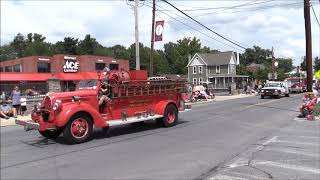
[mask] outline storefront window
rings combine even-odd
[[[109,67],[110,70],[118,70],[119,68],[119,64],[110,64]]]
[[[5,72],[12,72],[12,66],[6,66],[5,68]]]
[[[103,70],[105,68],[106,64],[104,63],[96,63],[95,65],[95,69],[98,70]]]
[[[38,72],[46,73],[50,73],[51,71],[51,64],[46,62],[38,62],[37,67],[38,65]]]
[[[16,72],[21,72],[21,65],[19,64],[13,66],[13,71]]]
[[[0,67],[0,72],[4,72],[4,68],[2,67]]]

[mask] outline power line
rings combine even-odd
[[[163,12],[159,12],[166,15],[174,20],[175,20],[184,25],[205,36],[224,45],[240,51],[244,51],[241,49],[239,49],[223,42],[216,39],[206,34],[191,26],[176,18],[172,16],[167,13]],[[150,6],[146,4],[144,4],[148,7],[152,7]]]
[[[181,18],[182,19],[177,18],[180,20],[185,19],[183,20],[188,20],[189,22],[189,18],[183,16],[174,12],[169,12],[171,13]],[[156,7],[157,5],[158,9],[157,7],[158,11],[162,12],[161,11],[165,8],[157,4]],[[243,43],[241,43],[235,40],[232,40],[235,42],[243,46],[245,46],[249,47],[250,46]],[[192,23],[195,23],[197,25],[199,24],[194,22]],[[162,10],[159,10],[159,6],[161,9]],[[149,4],[151,4],[150,2]]]
[[[244,8],[237,10],[233,11],[229,11],[227,10],[231,10],[233,9],[228,9],[224,10],[206,13],[193,16],[194,17],[201,17],[206,15],[217,14],[224,14],[233,13],[246,12],[262,10],[269,9],[276,7],[291,6],[295,5],[296,6],[301,4],[302,6],[302,2],[297,2],[299,3],[291,3],[283,4],[273,5],[258,7]]]
[[[180,12],[191,19],[196,22],[203,27],[208,30],[212,32],[220,37],[233,44],[241,48],[245,49],[247,48],[240,45],[239,44],[234,42],[231,40],[230,40],[222,35],[214,31],[201,23],[187,14],[176,7],[170,3],[166,0],[161,0],[165,2]]]
[[[258,2],[250,3],[246,3],[234,6],[230,6],[218,7],[211,7],[207,8],[209,7],[203,8],[205,7],[201,8],[191,9],[185,9],[181,11],[200,11],[207,10],[222,9],[231,9],[239,7],[248,6],[259,4],[268,3],[276,0],[269,0],[267,1]],[[165,11],[177,11],[175,10],[162,10]]]
[[[311,5],[312,10],[316,20],[320,28],[320,24],[315,12],[313,6]]]

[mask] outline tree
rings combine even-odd
[[[78,39],[71,37],[66,37],[65,36],[64,41],[59,41],[54,45],[54,49],[55,53],[60,54],[72,54],[77,55],[79,50],[78,49]]]
[[[16,53],[14,48],[10,45],[4,45],[0,47],[0,61],[2,61],[14,59],[17,57],[17,53]]]
[[[43,55],[52,55],[51,49],[50,46],[53,46],[49,43],[45,42],[46,37],[45,37],[40,34],[34,33],[35,34],[30,33],[27,35],[27,39],[25,40],[27,45],[23,54],[23,56]]]
[[[292,71],[293,67],[293,63],[291,58],[279,58],[277,59],[279,63],[278,68],[278,69],[282,69],[284,73],[288,73],[288,72]]]
[[[303,60],[300,65],[302,71],[306,71],[306,57],[305,56],[301,58],[303,59]]]
[[[79,54],[84,55],[94,55],[94,52],[96,52],[97,48],[102,47],[96,40],[95,38],[92,38],[90,34],[87,34],[84,39],[80,41],[78,47],[79,45]]]
[[[27,43],[24,36],[20,33],[18,33],[14,38],[12,42],[10,44],[14,49],[17,55],[17,57],[23,57],[25,50],[27,46]]]
[[[315,72],[319,70],[320,70],[320,58],[319,57],[315,57],[314,62],[314,68]]]

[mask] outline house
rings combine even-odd
[[[221,52],[212,54],[208,54],[196,53],[189,61],[187,66],[188,70],[188,79],[189,83],[191,83],[195,85],[207,83],[209,87],[219,89],[227,89],[233,83],[237,83],[238,86],[243,83],[248,81],[248,76],[240,75],[236,74],[237,70],[236,69],[239,62],[239,58],[236,58],[235,53],[231,51]]]

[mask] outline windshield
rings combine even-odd
[[[264,86],[267,87],[280,87],[280,84],[278,83],[268,83]]]
[[[81,89],[96,89],[97,85],[97,80],[81,80],[79,83],[78,87],[79,91]]]

